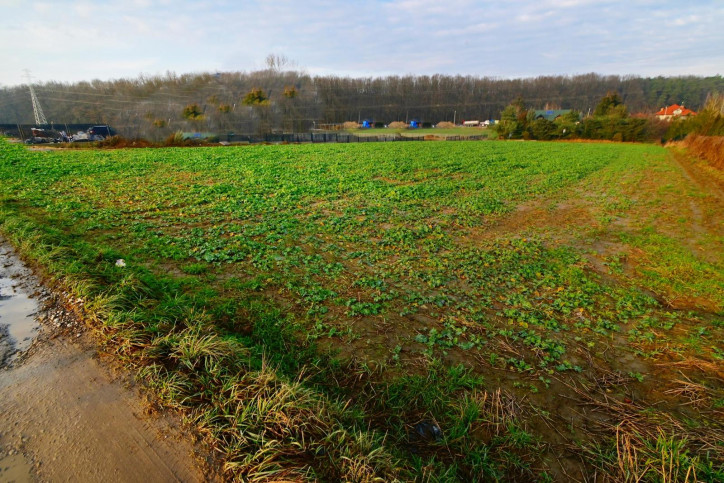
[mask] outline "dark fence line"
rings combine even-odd
[[[103,123],[77,123],[73,124],[59,123],[54,123],[41,126],[44,129],[55,131],[66,131],[67,134],[74,134],[78,131],[82,131],[84,132],[89,128],[98,125],[106,125]],[[11,135],[18,136],[22,133],[24,135],[30,135],[31,129],[37,126],[34,124],[6,124],[0,124],[0,133],[5,133]]]
[[[237,143],[237,142],[254,144],[257,143],[352,143],[375,142],[403,142],[426,141],[442,140],[453,141],[462,141],[487,140],[487,136],[480,135],[466,136],[449,136],[445,137],[429,136],[409,136],[393,135],[371,136],[358,136],[353,134],[337,133],[296,133],[292,134],[283,134],[247,135],[225,135],[220,136],[221,139],[226,138],[227,142]]]
[[[403,136],[399,134],[360,136],[354,134],[330,132],[308,132],[304,133],[296,133],[253,135],[219,134],[214,139],[234,143],[248,143],[252,144],[265,143],[352,143],[375,142],[405,142],[442,140],[453,141],[465,141],[486,140],[487,136],[480,135],[460,136],[413,135],[409,136]],[[35,125],[0,124],[0,135],[4,134],[17,137],[26,138],[32,137],[31,128]],[[84,131],[97,124],[54,124],[55,130],[66,130],[69,135],[79,131]]]

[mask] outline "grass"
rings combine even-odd
[[[717,199],[684,176],[666,149],[641,145],[541,143],[407,143],[229,148],[32,152],[0,140],[0,230],[55,281],[85,300],[86,314],[109,348],[136,370],[164,405],[179,407],[221,453],[228,477],[237,479],[410,480],[450,481],[587,478],[601,470],[613,479],[715,481],[722,475],[721,374],[724,292]]]

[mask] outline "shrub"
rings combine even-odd
[[[251,106],[260,105],[269,105],[269,99],[266,93],[262,90],[258,88],[254,88],[243,98],[242,103],[245,105]]]
[[[203,111],[198,104],[194,103],[195,104],[190,104],[185,107],[182,112],[182,115],[185,119],[197,121],[204,119]]]
[[[528,130],[524,135],[529,134],[532,139],[547,140],[555,139],[557,137],[556,130],[557,132],[557,127],[555,123],[546,119],[538,119],[530,123]]]
[[[683,139],[690,134],[696,134],[704,136],[724,136],[724,94],[715,92],[708,95],[704,108],[695,116],[684,119],[675,119],[671,121],[665,135],[665,140],[670,141],[677,141]]]

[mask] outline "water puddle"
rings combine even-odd
[[[38,297],[42,291],[30,270],[26,267],[7,243],[0,239],[0,367],[11,360],[15,355],[28,349],[33,340],[38,335],[39,325],[36,315],[40,307]]]

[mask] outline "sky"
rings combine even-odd
[[[24,70],[29,69],[34,83],[104,80],[175,73],[249,71],[264,68],[268,54],[283,55],[308,74],[366,77],[414,74],[454,74],[507,78],[595,73],[645,76],[724,75],[724,0],[640,0],[618,1],[569,0],[337,0],[237,0],[107,0],[0,0],[0,87],[28,83]]]

